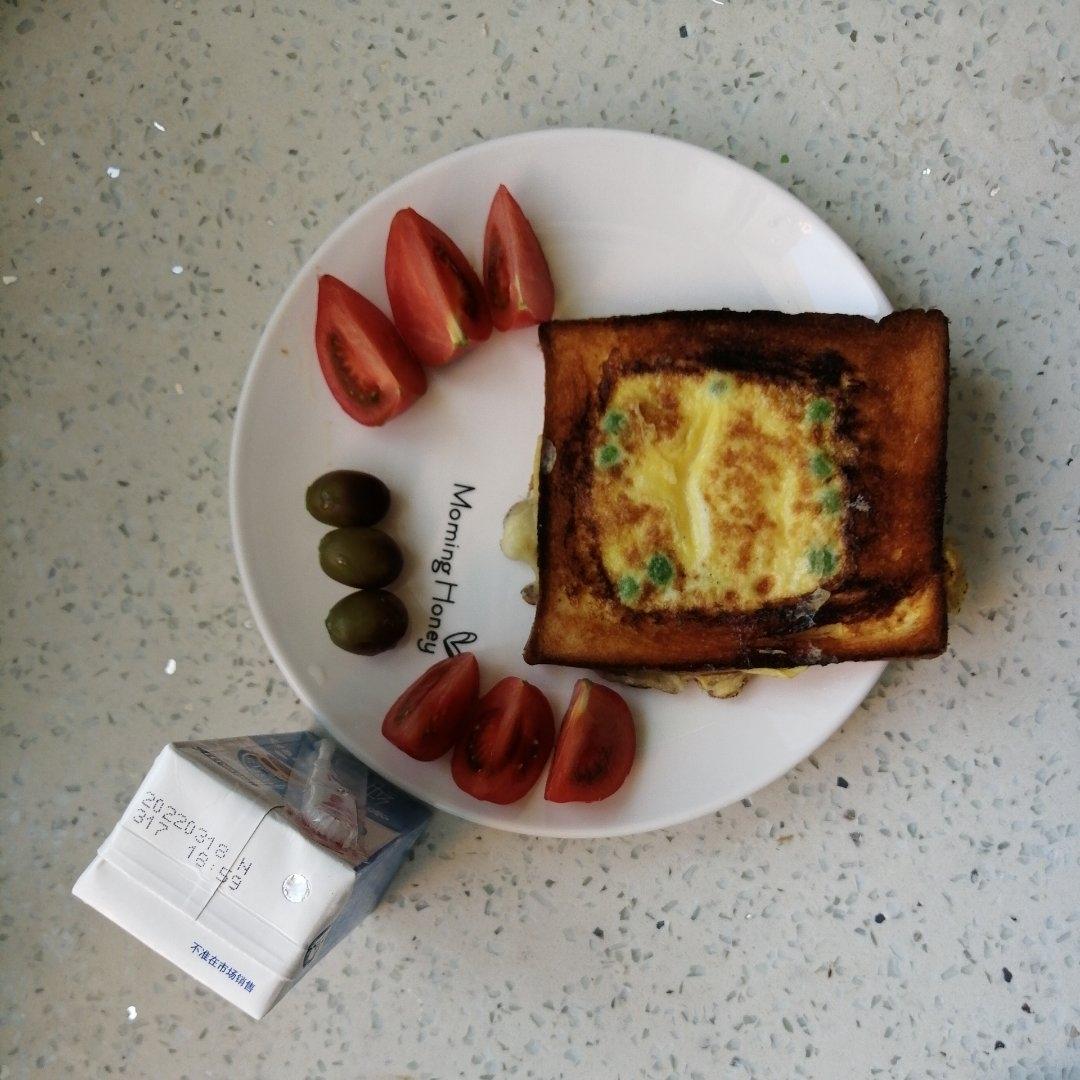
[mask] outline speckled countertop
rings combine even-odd
[[[0,882],[0,1076],[654,1077],[1080,1076],[1080,861],[1077,472],[1080,311],[1080,6],[1071,0],[1038,3],[568,0],[561,3],[272,3],[18,2],[1,13],[0,322],[4,569],[0,578]],[[302,261],[346,213],[408,169],[481,138],[554,124],[618,126],[666,133],[714,148],[762,171],[809,203],[855,247],[897,305],[937,304],[952,316],[955,373],[950,431],[949,526],[969,563],[973,587],[941,661],[895,665],[848,725],[810,760],[744,804],[679,828],[618,842],[527,841],[441,816],[380,909],[260,1025],[249,1022],[68,895],[160,745],[173,738],[289,728],[296,706],[249,618],[230,553],[226,501],[227,446],[240,382],[263,322]]]

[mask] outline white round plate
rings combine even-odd
[[[483,690],[508,674],[524,676],[547,693],[558,721],[581,670],[526,666],[520,656],[534,613],[518,596],[531,574],[500,554],[502,515],[526,490],[542,418],[543,368],[535,328],[498,334],[449,368],[431,370],[428,394],[384,428],[364,428],[341,411],[322,380],[313,342],[318,275],[335,274],[388,311],[383,275],[384,246],[392,214],[409,205],[441,225],[478,266],[487,209],[498,184],[506,183],[528,214],[544,247],[557,287],[557,318],[724,307],[855,313],[879,318],[891,309],[870,274],[835,234],[796,199],[757,174],[712,152],[665,138],[613,130],[551,129],[481,143],[425,166],[389,187],[338,227],[288,288],[261,339],[241,394],[232,447],[230,496],[235,551],[249,604],[274,658],[298,696],[340,741],[372,768],[430,804],[479,823],[527,834],[576,837],[628,834],[673,825],[727,805],[772,781],[818,747],[858,706],[884,669],[880,661],[813,669],[792,680],[757,677],[734,701],[717,701],[692,688],[674,697],[656,691],[622,690],[639,724],[638,761],[621,791],[596,805],[554,805],[543,800],[543,778],[527,798],[506,808],[474,800],[453,785],[447,761],[413,762],[380,736],[380,722],[391,701],[444,652],[446,635],[474,634]],[[333,468],[361,468],[382,477],[394,495],[384,527],[406,552],[406,572],[391,587],[409,608],[410,631],[398,648],[371,659],[344,653],[330,643],[323,624],[328,609],[348,591],[320,573],[316,548],[326,528],[306,515],[303,494],[312,479]],[[448,530],[456,543],[449,567],[438,567]],[[430,627],[435,631],[430,655],[418,647]]]

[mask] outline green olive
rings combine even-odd
[[[379,529],[359,526],[331,530],[319,543],[319,565],[329,577],[343,584],[356,588],[381,588],[389,584],[400,574],[402,567],[402,554],[395,541]]]
[[[384,517],[390,505],[390,491],[382,481],[368,473],[346,470],[337,470],[322,475],[309,486],[306,493],[306,505],[310,514],[321,522],[334,526],[374,525]]]
[[[402,602],[392,593],[382,590],[357,591],[343,598],[330,611],[325,622],[328,633],[335,645],[347,651],[363,655],[375,655],[393,647],[405,634],[408,624],[407,610]]]

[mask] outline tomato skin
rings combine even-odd
[[[382,725],[382,735],[409,756],[421,761],[432,761],[442,756],[454,746],[464,726],[475,710],[479,694],[479,669],[475,655],[466,652],[437,663],[430,668],[405,690],[388,710]]]
[[[453,779],[460,789],[480,800],[503,804],[515,802],[530,791],[538,779],[549,757],[554,741],[554,720],[550,705],[540,690],[519,678],[507,676],[481,697],[474,714],[455,747],[451,768]]]
[[[423,369],[409,352],[390,319],[361,294],[330,274],[319,277],[315,343],[320,366],[328,387],[339,404],[354,419],[368,426],[379,426],[405,410],[426,391],[427,379]]]
[[[438,227],[410,207],[399,211],[392,220],[387,241],[385,260],[386,286],[395,323],[401,335],[416,357],[425,365],[440,366],[454,360],[472,346],[491,337],[492,323],[488,302],[479,278],[457,245]]]
[[[630,710],[621,696],[609,688],[581,678],[575,685],[567,711],[559,731],[552,764],[545,787],[545,799],[554,802],[595,802],[607,798],[620,788],[630,771],[636,752],[636,733]]]
[[[493,198],[485,229],[483,269],[485,287],[495,328],[503,331],[533,325],[551,320],[554,309],[554,287],[547,261],[532,226],[516,201],[505,185],[501,185]]]

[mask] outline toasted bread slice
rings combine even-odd
[[[530,663],[632,670],[703,671],[787,667],[852,660],[936,655],[945,648],[947,631],[942,537],[948,380],[948,322],[939,311],[902,311],[877,322],[856,316],[712,311],[553,322],[539,328],[546,366],[545,443],[538,512],[539,603],[524,658]]]

